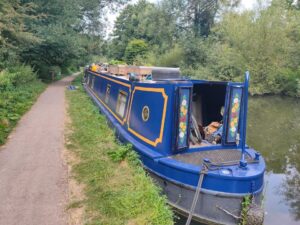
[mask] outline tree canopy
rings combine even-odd
[[[296,96],[300,96],[300,14],[299,1],[283,0],[273,0],[270,5],[264,5],[258,1],[255,8],[248,10],[240,10],[240,0],[211,0],[207,1],[197,0],[193,1],[175,0],[162,0],[155,4],[141,0],[134,4],[127,5],[121,12],[116,21],[113,34],[107,44],[109,50],[106,56],[112,59],[124,60],[128,63],[139,64],[150,64],[160,66],[179,66],[185,74],[196,77],[208,79],[241,81],[246,70],[250,71],[252,77],[251,94],[258,94],[279,93]],[[126,50],[133,39],[143,40],[148,46],[148,51],[143,53],[143,57],[137,57],[129,60],[125,55]]]
[[[75,66],[88,61],[90,56],[99,52],[105,29],[105,17],[108,11],[116,9],[119,6],[127,2],[127,0],[91,0],[87,1],[79,0],[54,0],[50,1],[42,0],[2,0],[0,4],[0,68],[2,70],[18,63],[25,63],[31,65],[42,76],[47,76],[48,72],[55,67],[61,69],[67,68],[71,66]]]
[[[156,3],[151,3],[146,0],[140,0],[134,4],[129,4],[129,0],[67,0],[63,1],[59,0],[48,1],[44,0],[1,0],[0,5],[0,71],[15,65],[24,63],[29,65],[43,77],[48,77],[49,71],[60,70],[90,62],[95,55],[116,61],[124,61],[129,64],[138,64],[162,66],[175,66],[180,67],[184,74],[195,77],[208,79],[242,81],[244,71],[249,70],[252,75],[251,93],[258,94],[278,93],[296,96],[300,96],[300,4],[298,0],[273,0],[268,6],[258,1],[255,8],[248,10],[240,10],[240,0],[161,0]],[[113,31],[108,40],[106,29],[108,11],[118,12]]]

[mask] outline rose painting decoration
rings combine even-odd
[[[240,92],[236,92],[233,94],[233,98],[232,100],[230,116],[229,131],[230,139],[234,141],[235,139],[238,127],[239,118],[240,110],[240,106],[241,96]]]
[[[187,89],[182,89],[181,92],[180,100],[179,119],[179,125],[178,136],[179,134],[178,142],[178,146],[179,148],[186,147],[187,137],[187,130],[188,120],[188,116],[189,100],[188,102],[189,96],[189,90]]]

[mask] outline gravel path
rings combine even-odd
[[[65,88],[75,76],[71,76],[50,85],[40,97],[31,109],[20,121],[16,129],[11,135],[6,145],[0,148],[0,225],[59,225],[67,223],[67,216],[65,210],[68,197],[68,191],[67,168],[63,159],[64,138],[63,134],[64,130],[65,112]]]

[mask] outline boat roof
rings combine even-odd
[[[237,82],[223,81],[209,80],[195,79],[191,79],[189,76],[181,75],[180,68],[170,67],[161,67],[139,66],[117,65],[109,65],[108,69],[103,70],[103,67],[99,72],[108,76],[111,76],[121,80],[134,81],[142,83],[174,83],[191,82],[194,84],[201,84],[224,85],[228,85],[229,83],[233,83],[237,85],[243,85],[243,83]],[[94,72],[96,71],[91,71]]]

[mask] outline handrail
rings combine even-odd
[[[241,154],[240,165],[241,168],[245,168],[247,166],[247,162],[245,159],[246,138],[247,120],[248,102],[248,92],[250,75],[249,71],[246,71],[245,76],[244,86],[243,101],[243,107],[242,114],[243,114],[242,118],[243,118],[240,131],[241,131],[241,146],[242,150]]]

